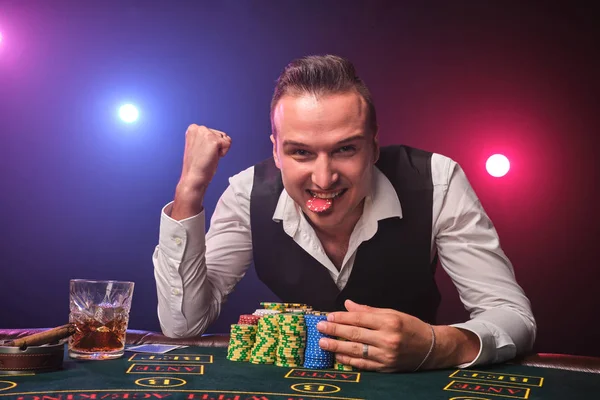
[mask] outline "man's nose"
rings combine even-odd
[[[312,176],[312,183],[321,189],[325,190],[330,188],[337,182],[339,175],[334,169],[331,161],[329,157],[318,157],[315,162],[313,171]]]

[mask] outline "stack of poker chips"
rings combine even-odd
[[[333,369],[341,371],[356,371],[356,370],[353,366],[340,363],[336,361],[335,362],[333,368]]]
[[[250,362],[256,364],[273,364],[276,360],[276,352],[278,345],[279,332],[277,315],[273,314],[267,314],[258,320],[256,339],[250,355]]]
[[[327,320],[327,313],[313,312],[308,312],[304,317],[307,330],[307,336],[304,362],[303,367],[313,369],[323,369],[332,368],[334,363],[334,353],[321,349],[319,345],[319,340],[324,337],[332,338],[331,337],[322,333],[317,330],[317,326],[318,322]]]
[[[269,315],[272,315],[281,313],[281,311],[270,309],[256,309],[253,314],[253,315],[261,317]]]
[[[259,303],[265,308],[263,309],[273,310],[281,312],[285,312],[286,307],[285,303],[264,302],[263,302]]]
[[[272,303],[262,302],[263,309],[258,309],[252,314],[241,315],[237,324],[231,326],[231,333],[227,357],[231,361],[248,361],[255,364],[274,364],[281,367],[301,367],[315,369],[324,369],[333,367],[338,370],[353,371],[353,367],[334,362],[334,353],[323,351],[318,345],[319,339],[325,336],[316,329],[317,322],[326,319],[327,313],[312,311],[312,307],[298,303]],[[339,340],[346,340],[342,338],[335,338]]]
[[[252,348],[254,346],[257,329],[257,325],[239,324],[231,325],[230,339],[228,348],[227,359],[234,361],[249,361]]]
[[[300,303],[283,303],[285,307],[286,312],[301,313],[307,312],[308,311],[312,311],[312,307],[308,305]]]
[[[238,325],[257,325],[260,318],[261,317],[253,314],[244,314],[239,316]]]
[[[300,303],[288,303],[266,302],[259,303],[265,308],[263,309],[276,310],[282,312],[286,312],[303,313],[312,310],[312,307],[306,304]]]
[[[304,315],[300,314],[285,313],[277,314],[279,330],[279,336],[278,345],[276,351],[277,358],[274,364],[281,367],[297,367],[302,366],[304,359],[304,355],[306,336],[306,326],[304,320]]]

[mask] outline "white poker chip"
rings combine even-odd
[[[278,314],[282,312],[281,311],[269,309],[258,309],[252,314],[254,315],[261,316]]]

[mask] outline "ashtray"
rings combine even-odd
[[[16,346],[3,346],[0,341],[0,374],[17,374],[27,372],[46,372],[61,369],[63,364],[65,340],[57,343],[34,346],[29,346],[24,349]]]

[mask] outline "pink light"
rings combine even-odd
[[[0,44],[2,41],[3,37],[1,31],[0,34]]]
[[[486,165],[486,169],[491,176],[496,177],[501,177],[507,174],[510,168],[510,163],[508,159],[504,155],[498,154],[494,154],[487,159]]]

